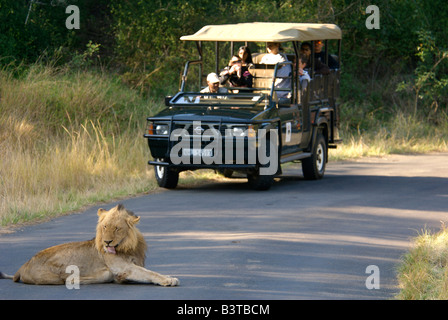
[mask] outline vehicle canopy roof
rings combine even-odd
[[[256,42],[276,42],[299,41],[325,40],[330,39],[342,39],[342,34],[341,29],[335,24],[294,23],[281,23],[259,22],[245,23],[218,25],[209,25],[205,26],[192,35],[182,36],[180,40],[199,41],[228,41],[241,42],[245,41]]]

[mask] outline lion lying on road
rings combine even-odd
[[[116,282],[120,283],[125,282],[152,283],[164,286],[175,286],[179,284],[178,279],[162,275],[144,268],[146,244],[142,234],[135,226],[141,219],[126,209],[121,204],[108,211],[102,209],[98,210],[98,221],[95,238],[89,241],[68,243],[54,246],[39,252],[21,267],[13,277],[0,273],[0,278],[11,278],[16,282],[21,281],[28,284],[65,284],[67,278],[72,274],[66,272],[68,266],[73,265],[79,267],[80,284]]]

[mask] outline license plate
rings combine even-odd
[[[183,156],[203,157],[212,157],[213,155],[213,149],[198,149],[192,148],[194,149],[187,148],[183,148],[183,152],[182,150]]]

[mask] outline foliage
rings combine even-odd
[[[414,113],[418,111],[419,102],[424,105],[429,106],[426,111],[432,113],[436,113],[440,105],[445,106],[448,104],[448,54],[448,50],[439,48],[436,44],[431,32],[427,31],[422,31],[418,32],[419,43],[417,54],[419,59],[412,78],[407,82],[403,82],[398,86],[397,91],[404,90],[412,92],[415,96],[414,101]]]
[[[69,2],[65,0],[43,0],[39,1],[21,0],[0,0],[0,64],[7,64],[13,62],[19,63],[23,61],[27,63],[33,63],[43,55],[52,56],[54,52],[63,53],[69,58],[71,54],[84,49],[89,40],[98,43],[112,45],[109,31],[110,27],[110,11],[107,0],[98,0],[94,1],[84,0],[75,0]],[[79,30],[67,30],[65,23],[68,16],[65,11],[69,4],[77,5],[81,13],[81,25]]]
[[[30,0],[0,0],[0,63],[6,65],[12,62],[18,65],[44,59],[53,60],[57,55],[59,64],[67,63],[73,68],[84,68],[98,65],[120,74],[122,80],[144,93],[162,95],[174,93],[178,86],[180,73],[184,63],[197,57],[195,44],[178,41],[182,35],[193,33],[203,26],[209,24],[261,21],[337,23],[343,30],[343,44],[342,59],[344,71],[341,92],[344,101],[349,105],[359,105],[363,114],[371,114],[376,118],[385,119],[393,115],[396,109],[422,114],[432,121],[437,118],[437,112],[447,111],[448,64],[447,53],[448,5],[445,0],[378,0],[374,3],[380,10],[380,29],[367,29],[365,23],[368,16],[365,10],[372,2],[365,0],[354,1],[340,0],[195,0],[186,1],[178,0],[134,1],[118,0],[74,0],[69,3],[80,7],[81,17],[81,30],[66,30],[65,25],[67,0],[43,0],[30,6]],[[351,123],[350,127],[367,129],[365,118],[361,113],[360,122]],[[222,45],[223,63],[228,54],[228,48]],[[215,48],[205,48],[205,57],[211,56]],[[29,21],[24,23],[29,12]]]

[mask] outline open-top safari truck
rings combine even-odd
[[[334,24],[282,23],[243,23],[205,26],[193,35],[183,36],[182,41],[195,41],[200,59],[186,62],[178,94],[165,98],[166,108],[157,115],[147,118],[147,131],[144,136],[148,141],[150,151],[154,159],[148,163],[155,166],[155,176],[160,187],[176,188],[180,171],[209,168],[230,176],[234,172],[246,173],[250,186],[262,190],[270,188],[274,177],[282,173],[281,165],[287,162],[301,161],[304,178],[309,179],[319,179],[323,177],[328,159],[328,148],[335,148],[339,141],[338,128],[339,115],[338,108],[340,70],[338,66],[323,73],[316,71],[316,64],[327,64],[330,58],[339,62],[341,50],[341,30]],[[219,74],[224,65],[220,66],[223,42],[231,49],[227,59],[234,54],[235,43],[252,47],[252,63],[248,68],[252,77],[252,87],[231,87],[217,92],[207,91],[207,75],[212,72]],[[261,64],[266,51],[266,43],[277,43],[286,48],[284,61],[274,64]],[[302,81],[298,60],[301,55],[301,47],[306,41],[311,51],[307,66],[310,79]],[[216,56],[214,65],[205,65],[204,49],[206,42],[214,43]],[[328,50],[330,42],[337,55],[331,56],[326,52],[318,61],[314,51],[316,40]],[[287,82],[286,87],[276,85],[282,80]],[[288,74],[279,71],[289,69]]]

